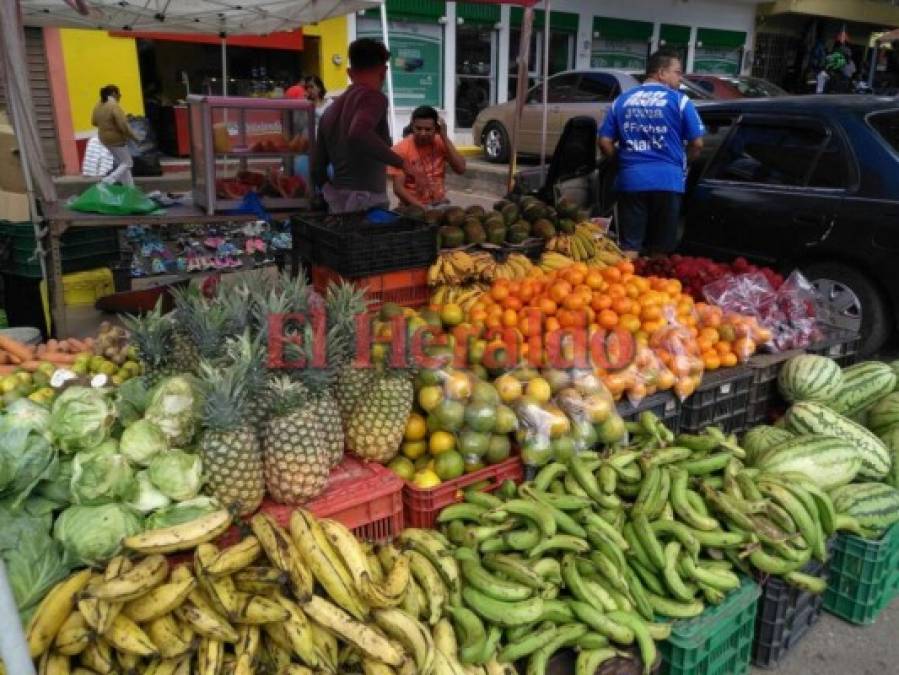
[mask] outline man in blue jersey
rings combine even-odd
[[[677,225],[686,178],[686,164],[697,157],[702,147],[703,125],[692,102],[678,90],[682,75],[682,64],[676,53],[659,51],[650,56],[647,66],[647,77],[644,84],[620,95],[607,114],[598,133],[598,144],[604,156],[618,159],[618,228],[622,248],[631,258],[643,251],[653,254],[671,252],[677,244]]]

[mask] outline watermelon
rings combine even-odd
[[[890,367],[894,372],[897,376],[897,384],[895,388],[897,390],[899,390],[899,360],[895,360],[889,363]]]
[[[867,361],[849,367],[843,370],[843,380],[838,393],[826,403],[832,410],[848,417],[856,417],[885,396],[893,391],[896,384],[896,375],[888,364],[877,361]]]
[[[803,474],[820,487],[826,490],[849,483],[856,477],[862,464],[861,456],[842,438],[815,434],[804,434],[775,445],[764,452],[756,459],[755,466],[765,472],[776,474],[795,472]]]
[[[892,426],[885,432],[879,435],[879,437],[891,454],[892,458],[892,464],[890,473],[884,481],[899,489],[899,423]]]
[[[899,424],[899,392],[893,392],[884,397],[870,408],[867,413],[866,426],[875,434],[880,435],[892,426]]]
[[[747,464],[752,465],[754,460],[760,456],[763,452],[778,444],[794,438],[794,434],[788,430],[768,425],[758,425],[747,431],[742,440],[742,446],[747,454]]]
[[[788,409],[785,416],[788,429],[798,434],[817,434],[834,436],[843,439],[849,448],[861,458],[860,476],[876,480],[884,478],[889,473],[892,459],[889,452],[881,440],[865,428],[821,404],[812,402],[801,402],[795,404]]]
[[[851,484],[839,487],[830,492],[834,507],[838,514],[853,516],[864,529],[870,532],[872,538],[879,538],[885,531],[899,520],[899,490],[883,483],[871,482]]]
[[[785,399],[790,402],[807,401],[822,402],[834,399],[842,384],[843,374],[838,364],[832,359],[816,355],[803,354],[789,359],[780,370],[778,377],[778,386]]]

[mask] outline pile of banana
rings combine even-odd
[[[471,283],[460,285],[453,285],[443,284],[438,286],[432,290],[430,303],[442,306],[448,304],[454,304],[459,306],[466,314],[478,299],[490,288],[489,284],[482,282],[471,282]]]
[[[615,264],[623,259],[623,254],[615,242],[593,224],[588,222],[577,224],[574,234],[559,234],[547,241],[546,246],[546,251],[553,251],[561,254],[577,262],[583,262],[602,267]]]
[[[387,545],[377,552],[359,542],[344,525],[297,510],[292,515],[288,532],[266,514],[256,514],[249,523],[253,534],[224,549],[208,542],[223,532],[216,519],[206,517],[183,525],[144,533],[127,543],[132,550],[148,554],[141,558],[114,557],[103,571],[81,570],[51,589],[27,627],[28,645],[42,673],[185,675],[234,674],[308,675],[330,673],[466,675],[455,652],[455,635],[436,610],[435,597],[447,597],[437,570],[422,558],[423,544],[406,551]],[[163,553],[193,550],[192,561],[171,567]],[[491,660],[488,675],[508,675],[509,669]]]
[[[575,263],[574,259],[555,251],[546,250],[542,254],[538,266],[542,271],[547,272],[564,269]]]
[[[490,283],[498,279],[514,280],[527,278],[533,274],[535,267],[527,257],[519,253],[511,253],[504,262],[497,262],[490,253],[483,251],[470,252],[457,250],[439,254],[437,259],[428,270],[428,286],[449,285],[458,285],[473,281]]]

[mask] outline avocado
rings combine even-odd
[[[544,217],[555,225],[557,225],[560,217],[557,211],[552,207],[546,207],[544,211]]]
[[[533,224],[539,219],[544,218],[545,209],[540,203],[532,203],[525,206],[522,214],[525,220]]]
[[[530,228],[529,224],[523,221],[518,221],[509,227],[506,236],[506,240],[510,243],[518,244],[523,242],[530,237]]]
[[[501,212],[503,208],[507,205],[511,203],[511,202],[505,199],[502,199],[494,203],[492,209],[497,212]]]
[[[532,229],[533,234],[546,240],[550,239],[556,235],[556,230],[552,223],[548,220],[541,218],[534,223]]]
[[[504,221],[507,226],[515,222],[519,219],[520,213],[518,206],[510,203],[503,207],[501,211]]]
[[[589,209],[579,209],[577,212],[576,219],[578,222],[582,222],[590,220],[590,213]]]
[[[470,205],[465,211],[466,216],[472,216],[481,219],[486,216],[486,211],[482,206],[478,205]]]
[[[577,218],[578,206],[572,199],[562,196],[557,202],[555,207],[561,217],[572,219]]]
[[[462,229],[456,226],[444,225],[439,228],[438,233],[439,246],[442,248],[455,248],[461,246],[465,243],[465,235]]]
[[[487,224],[486,228],[487,240],[490,244],[500,245],[505,241],[507,229],[504,224],[492,222]]]
[[[404,215],[409,218],[414,220],[421,221],[425,221],[426,211],[421,206],[415,205],[407,205],[404,210]]]
[[[464,228],[465,239],[466,243],[480,244],[486,242],[486,234],[479,221],[472,220],[467,222]]]
[[[492,212],[482,221],[485,228],[489,227],[491,225],[499,225],[505,227],[506,225],[504,219],[500,213]]]
[[[460,207],[450,207],[443,211],[443,220],[444,224],[459,227],[463,226],[465,219],[465,211]]]
[[[426,212],[425,217],[426,222],[432,225],[439,224],[443,216],[442,212],[438,209],[433,209]]]
[[[566,234],[573,234],[575,231],[576,225],[574,221],[568,218],[561,218],[558,223],[558,230]]]

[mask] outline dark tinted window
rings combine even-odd
[[[833,133],[828,144],[821,153],[809,180],[808,185],[813,187],[841,189],[849,187],[850,179],[850,161],[843,143],[837,135]]]
[[[703,79],[696,80],[690,80],[696,85],[710,94],[714,92],[714,85],[711,81]]]
[[[551,77],[548,81],[548,103],[558,103],[569,102],[575,99],[577,92],[577,86],[579,75],[574,73]],[[542,86],[538,86],[533,89],[528,97],[528,102],[533,104],[542,103],[542,99],[543,95]]]
[[[774,125],[752,122],[745,122],[740,124],[710,168],[709,177],[717,179],[770,185],[801,186],[805,184],[823,146],[829,140],[824,128],[787,125]]]
[[[867,117],[869,123],[877,132],[890,146],[893,150],[899,152],[899,109],[872,114]]]
[[[610,101],[618,94],[618,81],[614,76],[603,73],[582,73],[576,96],[576,100],[580,102],[593,102]]]

